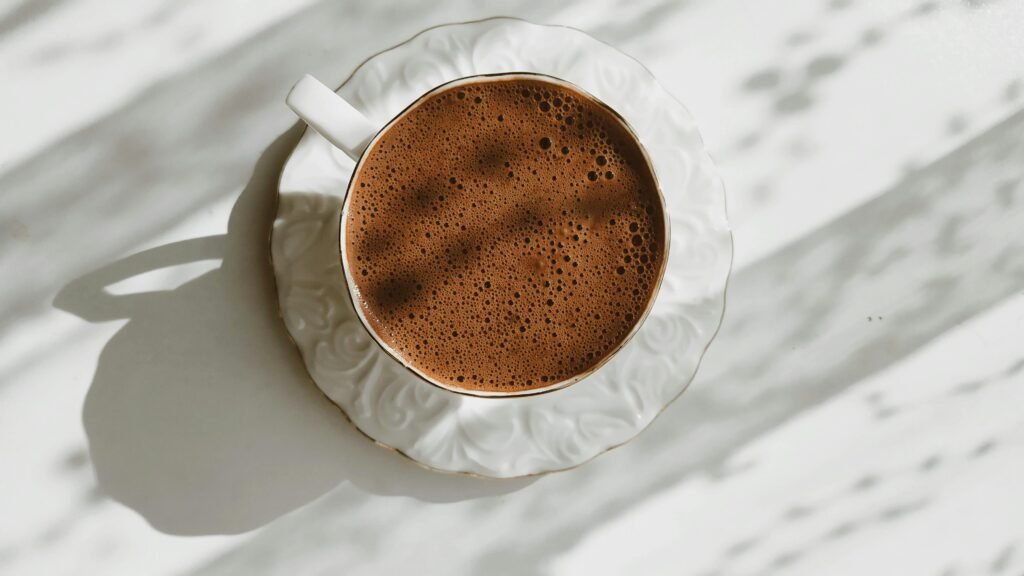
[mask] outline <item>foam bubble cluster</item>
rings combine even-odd
[[[436,91],[408,110],[365,152],[353,179],[346,231],[347,264],[358,287],[362,309],[378,336],[417,369],[438,381],[469,390],[508,392],[540,388],[574,377],[602,361],[619,346],[642,316],[659,280],[666,231],[655,180],[635,138],[611,111],[582,93],[542,79],[495,77]]]

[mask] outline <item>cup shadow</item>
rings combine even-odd
[[[233,208],[226,235],[194,238],[139,252],[76,279],[60,290],[53,305],[92,323],[128,319],[103,349],[81,414],[101,491],[141,514],[155,529],[174,534],[238,533],[253,529],[317,498],[343,482],[350,482],[368,494],[410,497],[427,502],[448,502],[505,494],[528,486],[533,479],[493,480],[439,473],[423,468],[393,451],[382,449],[357,431],[313,384],[279,317],[273,274],[268,255],[269,230],[275,214],[278,174],[302,132],[298,124],[275,140],[261,155],[250,179]],[[105,287],[149,271],[210,259],[223,259],[220,267],[171,290],[113,296]]]

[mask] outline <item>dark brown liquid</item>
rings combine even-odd
[[[345,240],[347,264],[359,291],[358,303],[376,334],[410,364],[434,380],[471,391],[516,392],[546,387],[584,373],[617,349],[644,314],[660,280],[666,231],[655,179],[636,139],[611,111],[583,93],[547,80],[521,77],[487,77],[432,92],[396,119],[363,155],[351,185]]]

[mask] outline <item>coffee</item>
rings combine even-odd
[[[636,138],[617,115],[594,98],[564,83],[530,75],[481,77],[434,90],[412,105],[380,133],[361,157],[349,188],[344,226],[345,264],[357,296],[355,304],[379,339],[409,365],[428,378],[452,388],[481,393],[521,393],[577,379],[613,354],[647,312],[662,276],[665,253],[665,216],[653,172]]]

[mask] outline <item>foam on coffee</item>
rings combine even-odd
[[[655,179],[636,139],[610,110],[581,92],[541,78],[497,76],[437,90],[404,112],[373,142],[360,161],[349,190],[345,241],[347,265],[358,290],[357,304],[378,336],[406,361],[434,380],[471,391],[516,392],[546,387],[584,373],[617,349],[644,313],[660,279],[666,230]]]

